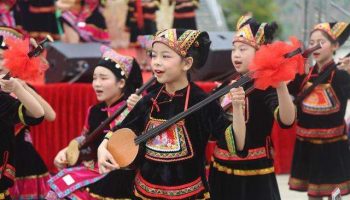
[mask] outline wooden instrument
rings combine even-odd
[[[127,107],[127,103],[126,102],[109,117],[105,120],[94,130],[90,133],[87,134],[87,135],[81,143],[74,139],[69,143],[66,154],[67,160],[68,165],[71,166],[75,165],[78,161],[79,160],[83,160],[90,159],[94,157],[92,152],[88,155],[84,155],[84,157],[82,157],[81,150],[87,147],[94,141],[102,134],[104,129],[109,126],[109,124],[123,112]],[[137,90],[135,94],[140,95],[144,91],[148,89],[156,80],[156,79],[157,78],[153,77],[151,79],[147,81],[144,85]]]
[[[244,75],[234,83],[228,85],[213,94],[202,101],[196,104],[189,108],[185,111],[178,114],[156,127],[139,136],[129,129],[121,129],[114,132],[113,136],[109,139],[107,147],[108,150],[119,165],[121,167],[126,167],[133,163],[135,159],[138,155],[139,149],[139,145],[144,142],[153,137],[159,134],[175,123],[200,109],[215,100],[229,92],[233,88],[241,86],[251,81],[250,72]]]
[[[253,80],[251,79],[252,72],[248,72],[235,82],[228,85],[222,88],[198,103],[189,108],[185,111],[178,114],[156,127],[146,132],[141,135],[137,136],[132,130],[125,128],[115,131],[111,138],[109,140],[107,144],[107,150],[111,153],[113,157],[120,167],[126,167],[135,163],[140,155],[140,144],[145,142],[149,139],[161,133],[175,123],[183,119],[189,115],[197,111],[210,103],[215,100],[228,93],[232,88],[237,88]],[[289,58],[301,53],[301,49],[299,48],[289,53],[284,55],[285,58]],[[310,49],[305,50],[302,57],[307,57],[310,53],[322,47],[318,45]]]

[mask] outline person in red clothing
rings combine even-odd
[[[199,4],[199,0],[170,0],[172,1],[170,2],[175,1],[174,17],[173,22],[173,28],[193,29],[197,29],[196,16],[195,10],[198,8]]]

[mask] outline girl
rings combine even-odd
[[[87,116],[85,125],[82,132],[82,136],[75,139],[80,142],[89,134],[94,130],[109,116],[122,106],[131,93],[141,86],[142,82],[142,78],[140,69],[136,61],[130,57],[117,54],[115,51],[110,49],[105,51],[102,58],[94,70],[92,86],[96,93],[96,97],[100,103],[90,107]],[[53,191],[47,197],[53,200],[57,196],[61,198],[66,197],[73,199],[77,198],[84,199],[125,198],[132,198],[132,183],[135,174],[134,170],[115,170],[105,176],[101,176],[98,172],[97,166],[95,166],[97,148],[103,139],[104,135],[101,135],[101,137],[97,138],[90,147],[82,150],[81,153],[88,152],[94,153],[91,159],[84,160],[80,166],[64,169],[51,179],[49,181],[50,186]],[[67,148],[63,148],[56,156],[54,162],[58,169],[62,169],[66,167],[67,159],[66,154]],[[110,124],[111,127],[120,123],[128,113],[128,108],[121,115]],[[67,182],[68,175],[74,180],[74,184]]]
[[[16,177],[14,186],[10,190],[11,196],[17,199],[44,199],[45,195],[50,190],[46,182],[49,178],[48,170],[44,162],[38,153],[35,149],[32,144],[29,126],[25,125],[20,125],[16,127],[15,138],[15,144],[16,156],[14,164],[16,169]],[[22,85],[24,89],[28,92],[40,103],[44,110],[44,118],[49,121],[53,121],[55,118],[55,112],[49,104],[29,86],[23,81],[18,79]],[[11,28],[5,27],[0,27],[0,34],[5,38],[11,37],[19,40],[23,40],[23,35],[15,30]],[[0,74],[5,74],[9,72],[3,65],[0,69]],[[8,48],[8,43],[4,46]],[[35,42],[34,46],[37,45]]]
[[[178,28],[193,29],[197,29],[196,16],[195,10],[199,7],[199,0],[170,0],[175,2],[174,16],[173,23],[173,28]]]
[[[345,123],[344,118],[347,102],[350,97],[350,76],[346,71],[334,69],[326,79],[314,88],[312,92],[297,105],[298,111],[298,120],[296,129],[297,135],[292,163],[291,176],[289,182],[290,190],[307,191],[309,199],[320,199],[324,196],[330,197],[333,190],[338,187],[343,195],[350,193],[350,155]],[[349,23],[341,22],[335,23],[323,23],[316,25],[310,34],[309,47],[321,43],[323,47],[312,54],[316,64],[311,68],[309,73],[298,77],[290,84],[291,93],[297,98],[300,93],[307,88],[330,67],[334,64],[333,56],[336,50],[345,42],[349,35],[350,31]]]
[[[205,147],[210,134],[214,132],[216,137],[223,135],[225,130],[231,130],[230,122],[224,118],[224,112],[217,102],[213,102],[184,119],[179,121],[162,133],[148,140],[145,145],[146,151],[139,169],[135,178],[134,189],[134,194],[141,199],[210,199],[205,173]],[[207,95],[196,85],[188,80],[188,71],[192,68],[199,68],[204,65],[209,51],[210,42],[208,33],[195,30],[167,29],[156,34],[152,45],[151,62],[152,69],[161,87],[153,90],[140,100],[118,128],[129,128],[138,135],[162,123],[166,120],[183,111],[204,99]],[[119,167],[106,148],[108,140],[108,136],[101,144],[98,150],[98,155],[100,171],[104,173]]]
[[[160,2],[160,0],[129,0],[128,3],[128,10],[126,22],[126,26],[128,27],[130,34],[130,45],[133,46],[137,45],[137,39],[138,35],[151,35],[155,34],[157,30],[156,19],[156,11],[159,10]],[[139,2],[142,5],[138,5]]]
[[[209,181],[211,189],[212,199],[225,200],[231,199],[244,200],[251,200],[255,199],[264,200],[279,200],[280,196],[274,172],[273,161],[270,153],[271,149],[271,145],[270,134],[274,120],[277,120],[281,126],[285,127],[293,124],[295,117],[295,110],[285,82],[281,82],[276,89],[270,87],[265,90],[254,90],[247,93],[244,92],[255,83],[251,82],[242,87],[234,89],[232,93],[227,95],[223,98],[222,105],[224,107],[232,102],[232,106],[229,110],[229,114],[232,115],[233,128],[233,132],[226,132],[218,141],[214,153],[210,171]],[[242,75],[249,72],[248,66],[251,64],[256,52],[261,46],[272,42],[274,33],[277,27],[275,23],[270,24],[264,23],[259,23],[252,18],[247,16],[242,16],[238,22],[237,27],[237,32],[233,39],[233,47],[231,58],[236,71]],[[236,139],[236,143],[232,142]]]
[[[107,28],[106,24],[105,19],[101,12],[101,4],[99,0],[80,0],[74,1],[73,5],[66,6],[67,2],[63,0],[59,0],[56,4],[58,8],[62,9],[62,14],[61,18],[63,26],[64,31],[64,35],[62,37],[62,41],[71,43],[86,42],[98,42],[106,44],[110,43],[109,39],[109,35],[106,29]]]
[[[1,79],[5,75],[1,75],[0,84],[1,88],[0,93],[0,199],[10,199],[8,188],[12,186],[15,178],[14,157],[14,144],[15,140],[14,129],[14,125],[21,123],[24,125],[32,125],[40,123],[42,121],[44,114],[44,110],[35,97],[26,90],[16,78],[11,78],[8,80]],[[4,36],[0,35],[0,48],[6,48],[6,45],[3,40]],[[2,55],[0,62],[0,72],[4,71]],[[12,93],[18,98],[16,99],[8,94]],[[3,52],[3,49],[0,49],[0,56]]]
[[[49,0],[23,1],[17,0],[17,4],[14,10],[14,15],[16,20],[16,24],[26,31],[30,36],[30,37],[34,38],[39,41],[45,38],[48,34],[52,36],[54,40],[59,40],[59,33],[58,24],[55,13],[56,11],[55,4],[55,0]]]
[[[3,26],[16,27],[16,24],[15,19],[13,15],[14,15],[13,8],[15,7],[16,1],[17,0],[11,0],[7,1],[4,1],[0,2],[0,26]]]

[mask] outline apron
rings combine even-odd
[[[181,120],[170,127],[160,134],[150,139],[146,143],[146,153],[145,155],[146,159],[162,163],[168,163],[177,162],[190,159],[194,156],[193,148],[185,125],[185,120]],[[138,172],[135,178],[135,195],[142,198],[147,198],[180,199],[191,197],[194,195],[199,194],[205,190],[204,184],[202,181],[202,177],[200,176],[190,182],[187,182],[180,185],[171,186],[157,185],[149,182],[143,178],[140,172]],[[147,131],[167,121],[163,119],[158,119],[151,116],[155,107],[159,112],[159,106],[155,103],[164,86],[157,95],[153,103],[150,114],[150,119],[146,127],[146,131]],[[188,107],[188,103],[190,90],[190,85],[188,85],[184,109],[186,111]],[[147,194],[147,197],[142,196]]]

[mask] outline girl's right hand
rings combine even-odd
[[[16,95],[16,90],[17,92],[19,88],[23,87],[21,83],[19,82],[17,78],[14,78],[12,77],[8,80],[0,79],[0,82],[1,90],[8,93],[15,93]]]
[[[57,169],[61,170],[67,167],[67,158],[66,154],[67,150],[67,147],[65,148],[60,151],[59,152],[56,156],[54,160],[54,165],[55,165]]]
[[[243,107],[245,104],[245,92],[243,88],[241,87],[237,87],[239,88],[233,88],[231,89],[229,94],[232,102],[232,106],[235,108],[243,108]]]
[[[116,161],[115,161],[113,157],[107,149],[107,144],[108,140],[104,140],[100,145],[97,152],[98,160],[99,172],[102,174],[107,173],[115,169],[119,169],[120,168]]]
[[[127,104],[129,108],[133,108],[142,97],[142,95],[140,95],[132,94],[132,96],[131,94],[127,100]]]

